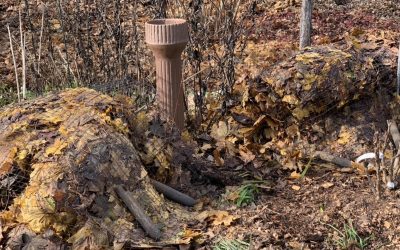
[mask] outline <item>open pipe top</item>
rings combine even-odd
[[[170,18],[168,19],[155,19],[147,22],[147,24],[154,25],[176,25],[185,24],[186,22],[186,20],[184,19],[174,18]]]
[[[187,43],[189,34],[188,33],[188,25],[185,19],[172,18],[170,19],[155,19],[150,21],[145,24],[146,42],[150,45],[163,45],[178,44]]]

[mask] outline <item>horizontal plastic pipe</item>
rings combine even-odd
[[[187,206],[193,206],[196,204],[196,200],[191,197],[172,188],[166,185],[155,180],[151,180],[152,183],[154,187],[157,191],[161,193],[167,198],[180,204]]]
[[[115,189],[118,195],[127,207],[132,214],[133,214],[135,218],[139,223],[147,234],[153,239],[158,241],[161,237],[161,232],[157,226],[151,221],[150,217],[146,215],[145,211],[143,209],[132,196],[132,195],[121,186],[120,185],[115,188]]]

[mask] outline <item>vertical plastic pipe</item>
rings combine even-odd
[[[163,116],[174,121],[179,130],[183,130],[184,126],[184,105],[182,79],[182,64],[181,55],[188,41],[188,26],[186,20],[182,19],[156,19],[145,23],[145,34],[146,42],[152,51],[155,58],[156,70],[157,98],[158,104]]]

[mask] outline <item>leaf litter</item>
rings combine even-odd
[[[248,44],[247,50],[248,56],[238,70],[243,76],[234,87],[237,99],[227,116],[213,124],[209,132],[211,140],[199,140],[196,135],[184,134],[184,142],[191,145],[191,149],[177,156],[174,151],[182,145],[178,138],[174,143],[166,142],[164,127],[143,112],[131,118],[135,126],[130,126],[123,116],[119,118],[112,117],[108,109],[92,112],[92,108],[85,109],[79,119],[66,121],[59,118],[74,114],[55,109],[49,117],[44,115],[32,124],[22,121],[12,125],[8,124],[3,138],[15,138],[14,147],[0,145],[1,172],[5,174],[18,167],[18,171],[28,171],[30,185],[23,192],[28,195],[23,198],[15,198],[11,207],[21,207],[21,215],[5,213],[5,220],[26,223],[31,229],[30,235],[42,231],[50,225],[58,235],[71,229],[69,224],[74,224],[76,220],[70,211],[59,212],[58,203],[63,203],[69,194],[50,182],[60,177],[62,169],[54,162],[73,146],[81,150],[85,149],[87,139],[99,136],[93,131],[88,131],[80,138],[70,137],[77,125],[84,126],[93,122],[93,118],[103,126],[109,126],[123,135],[135,134],[140,139],[135,147],[139,150],[139,157],[150,173],[160,179],[174,184],[190,183],[190,179],[196,177],[194,173],[186,180],[174,180],[171,176],[184,174],[183,166],[189,154],[204,160],[212,171],[230,172],[235,168],[236,174],[272,179],[274,184],[274,195],[267,194],[256,204],[247,209],[206,201],[207,209],[214,208],[200,213],[200,221],[207,225],[201,229],[183,229],[180,240],[187,244],[194,238],[199,238],[202,232],[212,240],[215,235],[235,236],[247,240],[250,234],[256,247],[279,246],[283,248],[300,246],[321,247],[328,241],[329,231],[319,224],[319,220],[333,222],[337,216],[344,219],[357,218],[365,233],[375,232],[383,226],[387,228],[387,221],[398,221],[398,213],[394,198],[389,193],[386,204],[377,204],[370,193],[357,198],[369,185],[363,177],[342,172],[327,176],[325,172],[333,166],[312,168],[303,179],[299,174],[315,151],[322,150],[353,159],[361,153],[370,151],[373,131],[384,123],[388,117],[399,118],[397,101],[383,111],[380,104],[391,97],[393,78],[396,60],[398,34],[390,31],[376,32],[383,25],[381,20],[372,31],[354,29],[345,35],[328,34],[333,40],[328,42],[321,32],[324,28],[317,22],[317,43],[323,44],[297,53],[293,42],[269,42],[264,44],[257,41]],[[101,221],[89,219],[69,238],[68,242],[79,246],[111,244],[107,228],[120,228],[121,238],[115,237],[114,245],[122,244],[133,231],[143,235],[132,222],[130,216],[119,205],[111,209],[122,218],[116,221]],[[277,16],[298,15],[296,11],[299,1],[275,1],[273,10]],[[288,18],[272,18],[266,20],[273,22],[272,28],[294,33]],[[32,112],[28,106],[14,111],[8,110],[11,119]],[[353,13],[347,14],[339,13],[354,22],[359,17],[364,28],[368,17]],[[98,201],[90,196],[80,197],[83,209]],[[394,231],[384,234],[394,247],[400,243]],[[49,129],[36,134],[28,129],[43,126]],[[286,168],[293,171],[290,179],[281,177],[289,174],[281,170]],[[329,190],[328,196],[323,196],[317,186]],[[23,138],[19,136],[26,131],[33,133],[31,137]],[[98,183],[90,187],[91,192],[99,192]],[[317,20],[323,20],[325,14],[317,11]],[[355,23],[335,24],[342,29]],[[26,168],[32,160],[36,161],[47,160]],[[383,218],[375,214],[376,210],[385,211]],[[30,202],[35,205],[32,211],[25,209]],[[340,29],[330,28],[326,32],[336,31],[342,33]],[[32,194],[39,194],[42,199],[34,199]],[[142,172],[137,175],[143,178],[148,175]],[[92,105],[99,105],[99,101],[93,101]],[[375,96],[377,89],[382,95]],[[126,182],[126,176],[122,175],[122,180]],[[53,22],[54,29],[59,24]],[[360,213],[354,210],[362,208]],[[100,214],[108,211],[96,211]],[[100,237],[93,238],[93,233]]]

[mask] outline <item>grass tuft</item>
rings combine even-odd
[[[239,240],[227,240],[223,239],[219,241],[211,248],[214,250],[247,250],[250,248],[250,244],[246,242]]]
[[[339,235],[339,239],[335,240],[336,245],[341,249],[351,249],[355,248],[362,249],[366,249],[370,242],[371,236],[365,237],[360,236],[356,229],[354,227],[351,221],[349,221],[348,224],[344,224],[342,231],[332,225],[328,224],[325,224],[335,230]]]
[[[250,204],[256,200],[257,196],[257,195],[260,191],[260,188],[263,188],[263,184],[267,183],[264,181],[252,181],[246,183],[239,188],[236,192],[237,192],[238,196],[235,200],[235,202],[238,207],[242,207]]]

